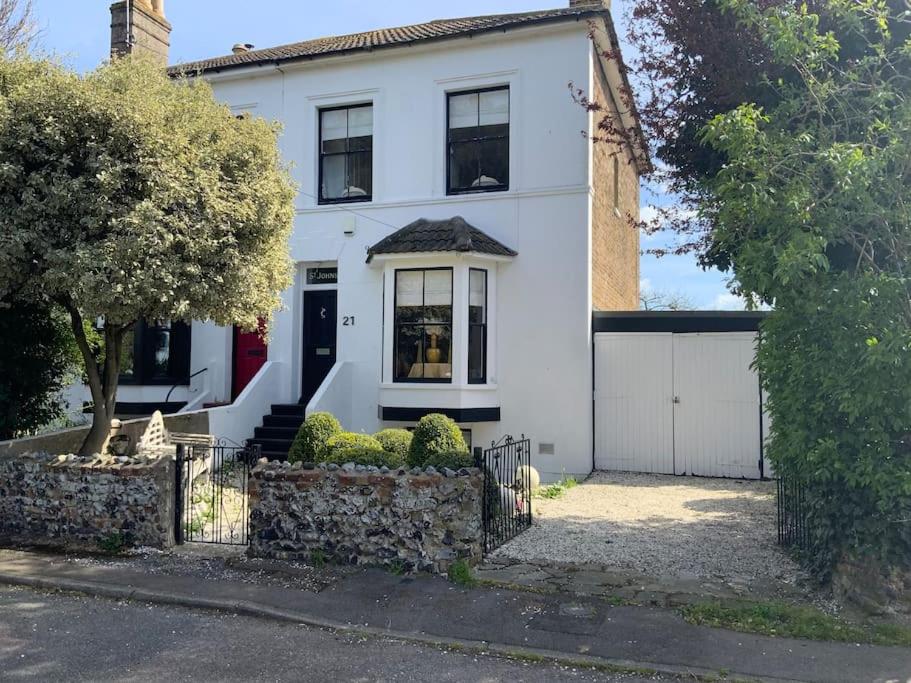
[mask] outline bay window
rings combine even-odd
[[[469,271],[468,322],[468,383],[486,383],[487,353],[487,271],[472,267]]]
[[[319,204],[364,201],[372,199],[373,109],[372,104],[359,105],[324,109],[319,110]]]
[[[393,373],[395,382],[452,382],[453,268],[433,268],[429,269],[404,269],[395,271],[394,314],[394,340]]]

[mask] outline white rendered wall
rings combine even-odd
[[[484,445],[508,432],[532,437],[532,461],[548,480],[563,474],[588,474],[592,461],[592,410],[589,271],[589,144],[580,133],[589,126],[589,115],[571,99],[566,83],[590,83],[590,48],[587,23],[576,23],[374,52],[363,56],[321,59],[299,65],[257,68],[210,77],[217,96],[236,109],[284,123],[280,146],[300,188],[291,253],[299,268],[295,286],[285,294],[286,309],[275,316],[268,358],[291,368],[294,401],[300,388],[303,268],[338,264],[338,361],[349,361],[353,394],[349,429],[372,431],[384,426],[378,418],[384,349],[383,332],[384,267],[365,264],[366,248],[415,219],[461,217],[520,253],[512,262],[489,265],[496,270],[496,306],[494,362],[502,421],[469,425],[475,445]],[[445,96],[448,91],[509,84],[510,92],[510,188],[507,192],[455,197],[446,197]],[[320,107],[365,102],[374,104],[374,146],[373,201],[341,207],[317,205],[317,114]],[[473,391],[482,395],[490,387],[471,387],[462,392],[462,405],[481,399],[463,394]],[[554,455],[538,455],[538,441],[554,445]],[[354,326],[341,326],[342,316],[354,316]],[[447,385],[413,391],[447,392]],[[194,360],[198,352],[194,326]]]

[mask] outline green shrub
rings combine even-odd
[[[412,433],[406,429],[394,428],[388,428],[377,432],[374,436],[380,443],[385,451],[400,454],[403,461],[407,458],[408,453],[413,437]]]
[[[327,442],[335,435],[341,433],[342,429],[341,424],[332,414],[325,412],[317,412],[309,415],[301,426],[289,451],[288,458],[289,462],[318,462],[323,460],[326,454]]]
[[[320,461],[325,461],[337,452],[342,450],[351,449],[362,449],[378,451],[382,451],[383,447],[375,438],[367,434],[352,432],[339,432],[330,438],[326,443],[326,452]]]
[[[452,419],[440,414],[432,413],[421,418],[414,432],[412,441],[408,453],[407,462],[410,467],[423,467],[430,455],[434,454],[461,451],[467,452],[468,449],[458,425]]]
[[[438,470],[446,468],[454,470],[458,470],[462,468],[470,468],[475,466],[473,457],[466,451],[450,451],[448,452],[436,453],[430,454],[424,463],[423,467],[432,466]]]
[[[326,462],[339,464],[352,463],[363,465],[379,467],[385,466],[391,469],[396,469],[404,466],[404,458],[399,454],[371,448],[354,447],[335,450],[328,455]]]

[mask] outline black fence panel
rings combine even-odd
[[[250,511],[247,491],[251,470],[260,456],[259,445],[240,447],[218,444],[211,446],[177,445],[176,478],[175,534],[176,543],[192,542],[235,545],[248,545]]]
[[[483,500],[482,509],[484,533],[484,552],[488,553],[512,538],[531,525],[530,440],[522,436],[518,441],[508,435],[485,450],[475,449],[476,464],[483,472]]]
[[[799,482],[780,478],[777,481],[778,542],[782,546],[796,546],[803,550],[809,549],[810,539],[804,486]]]

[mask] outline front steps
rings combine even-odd
[[[300,404],[272,404],[271,413],[263,417],[263,425],[255,428],[254,438],[249,440],[250,445],[255,444],[261,446],[261,456],[273,460],[287,460],[289,450],[300,426],[304,422],[306,405]]]

